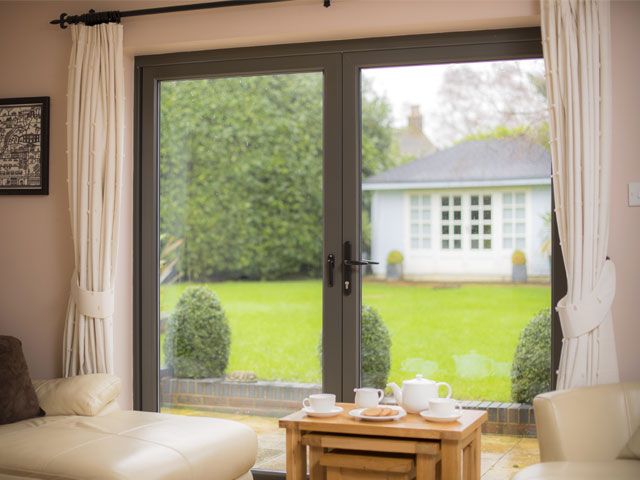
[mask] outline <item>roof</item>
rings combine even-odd
[[[398,189],[407,188],[444,186],[448,184],[491,185],[529,184],[550,183],[551,165],[551,157],[549,151],[539,144],[522,137],[467,141],[380,173],[364,180],[364,189],[370,190],[394,188]]]

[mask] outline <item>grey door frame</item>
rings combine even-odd
[[[340,250],[341,231],[333,226],[341,224],[341,181],[340,132],[341,113],[339,89],[341,63],[339,56],[334,54],[242,59],[157,65],[136,68],[137,102],[137,121],[140,125],[135,148],[137,157],[134,180],[136,186],[135,205],[134,276],[134,408],[149,411],[159,410],[159,293],[159,125],[158,120],[159,86],[162,81],[169,80],[312,72],[322,72],[325,95],[323,110],[323,201],[324,220],[323,258]],[[323,284],[322,304],[323,308],[323,390],[341,395],[341,311],[340,270],[336,269],[336,281],[332,289]]]
[[[464,45],[444,45],[437,47],[416,47],[412,48],[344,53],[343,58],[343,162],[344,166],[343,181],[343,241],[351,242],[354,258],[360,258],[361,253],[361,127],[361,70],[368,68],[419,65],[538,58],[542,57],[542,48],[539,38],[522,38],[518,41],[511,41],[492,43],[476,43]],[[362,284],[360,275],[353,275],[353,294],[343,297],[343,342],[346,347],[343,353],[343,393],[351,392],[360,382],[360,312]]]
[[[335,393],[340,401],[353,400],[353,389],[359,385],[360,365],[359,345],[361,288],[360,275],[354,275],[354,287],[350,296],[342,296],[342,242],[351,241],[354,259],[360,255],[360,193],[361,189],[360,138],[360,73],[363,68],[375,67],[536,58],[542,58],[541,32],[538,27],[421,35],[241,48],[136,57],[135,110],[134,234],[134,408],[156,411],[158,407],[158,193],[157,145],[157,84],[161,79],[245,75],[260,73],[291,73],[297,71],[325,71],[324,157],[325,179],[325,237],[324,258],[329,253],[336,254],[335,287],[327,290],[324,278],[323,311],[323,331],[324,353],[323,364],[324,390]],[[566,293],[566,279],[553,212],[552,305]],[[552,308],[552,365],[550,376],[554,385],[559,357],[561,334],[557,313]],[[261,472],[255,478],[283,478],[281,474]]]

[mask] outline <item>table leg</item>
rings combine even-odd
[[[442,461],[441,471],[442,479],[451,480],[460,480],[461,476],[462,452],[458,441],[454,440],[445,440],[443,439],[441,443],[441,463]]]
[[[286,476],[287,480],[306,480],[306,448],[301,442],[301,434],[299,429],[294,427],[290,427],[286,429]]]
[[[416,480],[436,480],[436,457],[426,454],[416,454]]]
[[[477,428],[471,435],[471,440],[463,452],[463,472],[465,480],[479,480],[481,475],[481,429]]]
[[[320,459],[323,453],[323,448],[310,446],[309,449],[309,466],[310,480],[326,480],[326,475],[325,470],[320,464]]]

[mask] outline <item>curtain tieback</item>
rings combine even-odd
[[[568,297],[566,296],[559,301],[556,309],[559,315],[564,338],[576,338],[586,334],[597,328],[605,319],[611,308],[615,294],[616,280],[615,266],[611,260],[606,260],[600,275],[593,290],[579,302],[574,304],[568,304]]]
[[[76,308],[79,314],[89,317],[98,318],[104,318],[113,316],[115,305],[113,289],[102,291],[92,291],[81,288],[78,284],[77,279],[77,275],[74,271],[71,282],[71,295],[76,305]]]

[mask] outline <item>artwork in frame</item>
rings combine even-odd
[[[49,167],[49,109],[50,101],[49,97],[32,97],[28,98],[18,98],[0,99],[0,195],[48,195]]]

